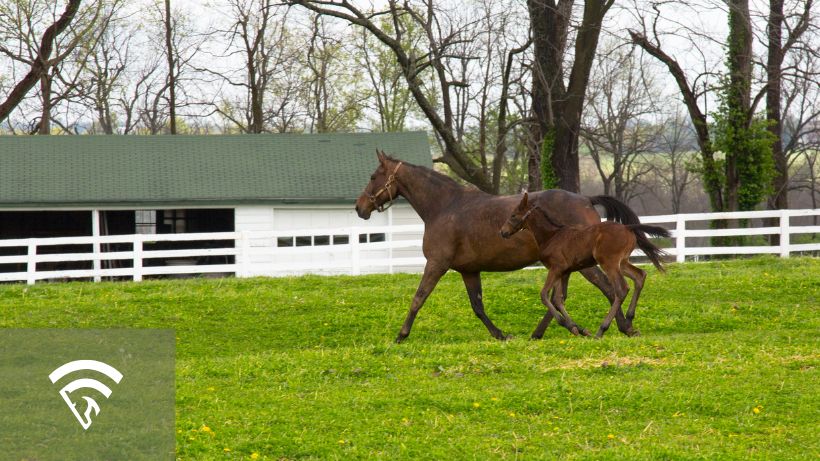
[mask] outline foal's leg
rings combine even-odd
[[[560,289],[558,286],[552,291],[552,301],[563,315],[569,316],[565,314],[564,303],[568,296],[568,284],[571,273],[566,273],[561,279]],[[574,324],[579,328],[581,335],[588,336],[590,335],[588,330],[576,323]]]
[[[629,288],[618,267],[616,266],[606,269],[606,274],[613,286],[614,290],[614,298],[609,312],[600,327],[596,335],[596,339],[600,339],[609,327],[612,321],[616,316],[617,312],[621,312],[621,305],[628,292]]]
[[[635,315],[636,307],[642,288],[643,288],[646,276],[646,272],[639,268],[633,265],[628,261],[624,261],[621,266],[623,271],[626,276],[633,280],[634,286],[634,291],[632,297],[626,316],[631,325]],[[634,335],[639,335],[639,332],[633,328],[632,331]]]
[[[573,332],[564,317],[562,317],[550,300],[550,290],[555,289],[557,283],[561,277],[557,275],[558,271],[554,270],[550,270],[547,279],[541,292],[541,297],[542,303],[549,309],[530,337],[534,339],[541,339],[546,328],[553,317],[554,317],[559,324],[570,330],[573,334],[578,335],[577,327]]]
[[[396,343],[401,343],[409,334],[416,316],[418,312],[440,279],[446,272],[449,267],[445,264],[438,264],[428,261],[425,267],[421,282],[414,297],[406,318],[400,331],[396,339]]]
[[[583,276],[600,290],[606,297],[611,304],[615,301],[613,287],[607,279],[606,275],[596,266],[594,266],[580,271]],[[616,314],[615,318],[619,331],[628,336],[631,336],[631,323],[625,317],[623,311],[619,308]]]
[[[473,310],[475,314],[484,324],[492,336],[497,339],[502,340],[508,339],[499,328],[495,326],[485,313],[482,297],[482,291],[480,273],[461,273],[470,301]]]
[[[566,274],[559,279],[553,291],[553,297],[552,295],[553,302],[565,320],[570,330],[575,334],[580,334],[584,336],[590,336],[589,331],[576,323],[570,316],[566,310],[564,305],[564,301],[567,290],[565,289],[569,278],[569,274]]]

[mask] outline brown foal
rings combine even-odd
[[[664,271],[660,258],[664,253],[647,239],[646,234],[658,237],[670,237],[669,231],[660,227],[637,224],[626,225],[610,221],[583,226],[562,226],[556,223],[538,205],[528,206],[528,194],[525,193],[519,204],[501,228],[501,236],[508,239],[522,229],[527,229],[534,235],[538,244],[540,261],[549,269],[548,277],[541,292],[541,299],[548,311],[531,336],[536,340],[542,337],[552,317],[574,334],[590,335],[588,331],[578,326],[571,318],[565,309],[562,294],[565,288],[562,284],[570,273],[598,265],[602,268],[615,292],[609,312],[596,334],[596,338],[602,337],[619,311],[629,289],[623,275],[633,280],[635,287],[626,317],[630,323],[634,318],[637,302],[646,277],[646,272],[631,264],[628,258],[637,245],[660,271]],[[550,300],[551,289],[557,308]]]

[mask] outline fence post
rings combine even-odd
[[[685,261],[685,256],[686,221],[683,216],[679,214],[677,217],[676,226],[675,236],[676,242],[676,261],[680,263]]]
[[[250,261],[251,253],[250,240],[246,231],[241,231],[239,234],[239,245],[240,249],[239,253],[240,261],[234,261],[238,264],[236,276],[241,278],[246,277],[250,277]]]
[[[28,243],[27,260],[27,276],[26,281],[28,285],[33,285],[36,281],[36,248],[37,246],[34,239],[29,239]]]
[[[95,209],[92,212],[92,238],[94,239],[92,245],[93,263],[93,278],[94,282],[101,282],[101,245],[99,240],[100,234],[100,214],[99,210]]]
[[[350,236],[349,236],[351,247],[351,261],[352,265],[351,270],[351,275],[360,275],[361,271],[360,262],[360,254],[359,231],[357,227],[353,227],[350,231]]]
[[[790,255],[790,217],[789,210],[780,210],[780,256],[787,259]]]
[[[143,241],[142,234],[135,234],[133,242],[133,281],[137,282],[142,281],[143,277]]]

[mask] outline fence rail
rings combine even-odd
[[[313,273],[343,273],[357,275],[366,272],[392,272],[401,268],[419,269],[425,262],[421,252],[423,224],[416,225],[352,227],[348,228],[177,234],[94,236],[0,240],[0,275],[0,282],[18,281],[33,284],[38,281],[85,278],[97,281],[111,277],[129,278],[138,281],[150,276],[192,274],[231,274],[240,277]],[[643,223],[666,224],[672,231],[674,246],[665,249],[680,263],[691,257],[722,255],[777,254],[787,258],[791,253],[820,251],[820,243],[792,244],[792,236],[798,234],[820,234],[820,225],[795,225],[790,222],[793,217],[820,217],[820,209],[805,209],[723,213],[683,214],[641,217]],[[779,235],[779,244],[775,246],[687,246],[687,239],[740,236],[772,235]],[[278,247],[277,237],[310,236],[347,236],[347,243],[309,246]],[[734,222],[761,218],[778,220],[776,226],[699,229],[686,228],[689,223],[727,220]],[[386,242],[360,243],[359,236],[365,233],[385,233]],[[182,248],[158,249],[153,247],[170,244],[191,244],[202,248]]]

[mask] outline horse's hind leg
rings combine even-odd
[[[396,342],[400,343],[409,336],[413,323],[418,312],[423,305],[429,295],[435,287],[442,276],[446,273],[448,266],[443,264],[436,264],[428,261],[425,267],[421,282],[420,283],[400,332],[396,338]]]
[[[495,326],[485,313],[482,297],[482,290],[480,277],[480,273],[461,273],[470,301],[473,310],[475,314],[484,324],[492,336],[496,339],[503,340],[507,338],[499,328]]]
[[[615,299],[614,294],[614,290],[611,284],[607,279],[606,275],[596,266],[594,266],[580,271],[583,276],[600,290],[604,294],[611,305]],[[619,331],[629,336],[630,335],[631,325],[625,317],[623,311],[619,308],[616,314],[615,318]]]
[[[634,290],[629,307],[626,314],[626,318],[629,323],[631,334],[627,333],[629,336],[638,336],[640,332],[632,327],[632,323],[634,319],[637,303],[646,279],[646,272],[639,268],[633,265],[628,261],[624,261],[621,266],[622,270],[626,276],[633,280],[634,286]]]
[[[605,270],[607,275],[614,288],[614,297],[610,310],[598,330],[596,337],[598,340],[602,337],[611,324],[612,320],[616,317],[617,312],[621,312],[621,305],[627,294],[629,288],[617,266]]]

